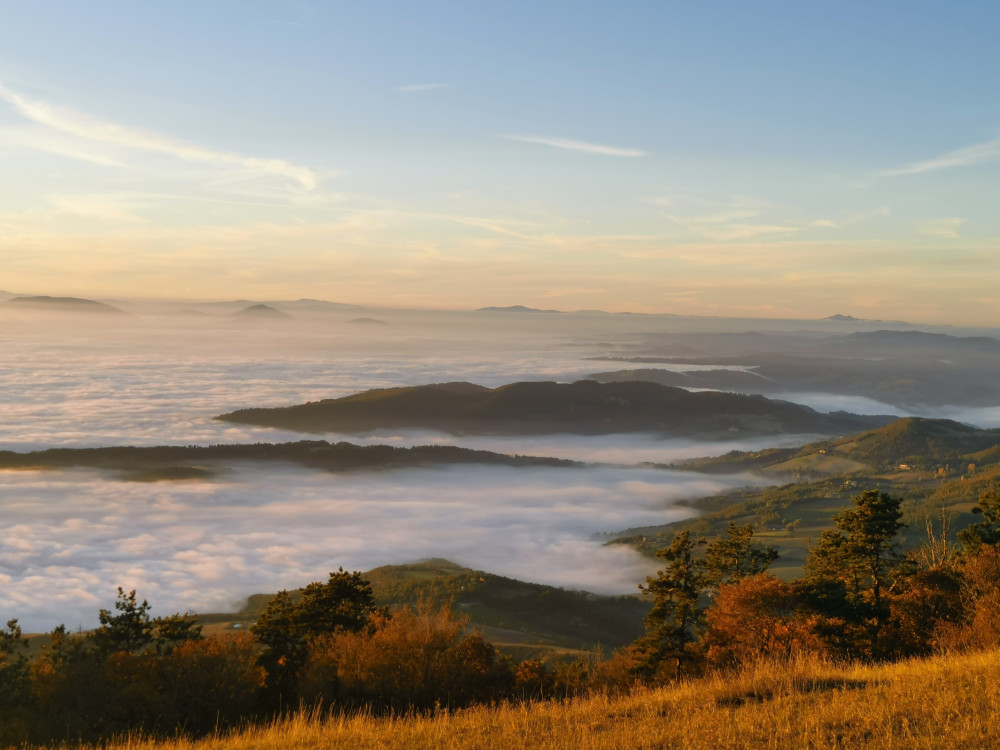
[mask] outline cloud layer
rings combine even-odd
[[[226,610],[250,593],[303,585],[337,568],[360,569],[436,556],[517,578],[601,592],[630,593],[654,567],[650,561],[620,547],[604,548],[591,535],[609,530],[666,522],[691,513],[672,506],[679,498],[700,496],[747,483],[745,477],[709,478],[700,475],[638,469],[517,469],[473,467],[411,470],[343,476],[305,470],[245,466],[231,470],[225,481],[145,484],[110,481],[91,471],[43,472],[0,471],[0,506],[5,510],[0,532],[0,610],[32,630],[49,629],[59,622],[94,627],[98,608],[110,606],[116,585],[136,589],[153,603],[157,612]]]

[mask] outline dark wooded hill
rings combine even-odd
[[[238,461],[284,461],[330,471],[360,471],[456,464],[483,464],[513,466],[542,466],[575,467],[584,464],[564,459],[507,455],[452,446],[419,446],[408,448],[379,445],[361,446],[346,442],[333,444],[323,441],[300,441],[280,444],[263,443],[207,446],[111,447],[82,449],[62,448],[24,453],[0,451],[0,469],[55,469],[75,467],[87,467],[123,472],[122,478],[137,481],[210,479],[217,464]]]
[[[801,405],[754,396],[716,392],[695,392],[648,382],[623,382],[603,383],[587,380],[568,384],[549,382],[519,382],[492,389],[464,382],[372,390],[349,396],[287,407],[243,409],[216,417],[221,420],[311,432],[363,432],[380,429],[434,429],[456,435],[467,434],[524,435],[565,433],[590,435],[640,432],[707,439],[717,439],[789,433],[848,434],[887,424],[893,417],[855,415],[842,412],[823,414]]]

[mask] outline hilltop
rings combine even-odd
[[[562,313],[562,311],[553,309],[543,309],[533,308],[521,305],[514,305],[510,306],[490,306],[477,309],[475,312],[494,312],[517,313]]]
[[[232,314],[232,317],[261,320],[293,320],[292,316],[287,313],[265,304],[255,304],[238,311]]]
[[[301,312],[326,313],[359,312],[365,310],[363,306],[317,299],[304,298],[295,300],[257,300],[239,299],[235,300],[206,302],[200,303],[197,307],[235,311],[257,305],[263,305],[282,310],[289,310]]]
[[[564,433],[593,435],[636,432],[713,439],[792,433],[837,434],[852,433],[888,422],[890,417],[868,417],[844,413],[822,414],[807,407],[762,397],[718,392],[692,393],[683,389],[646,382],[601,383],[587,380],[566,384],[551,382],[519,382],[492,389],[471,383],[459,382],[371,390],[345,397],[286,407],[245,409],[218,416],[220,420],[311,432],[364,432],[372,430],[418,428],[440,430],[454,435],[473,434],[527,435]]]

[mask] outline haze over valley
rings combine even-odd
[[[5,418],[0,426],[0,449],[20,454],[53,448],[278,444],[317,439],[361,445],[453,445],[499,453],[568,459],[581,465],[523,466],[431,462],[421,468],[387,465],[334,473],[284,460],[224,459],[196,454],[157,465],[137,456],[132,467],[70,453],[46,466],[29,455],[0,470],[0,503],[5,510],[0,549],[0,609],[17,614],[28,628],[45,629],[72,615],[71,626],[90,627],[111,582],[140,590],[165,611],[236,609],[249,593],[298,586],[339,566],[362,569],[436,556],[511,577],[600,593],[629,594],[656,563],[628,545],[604,546],[610,532],[658,526],[696,514],[689,501],[750,486],[769,486],[779,478],[744,472],[722,474],[664,468],[689,458],[809,444],[824,432],[754,431],[736,420],[707,439],[684,439],[657,431],[535,434],[468,429],[452,434],[419,427],[309,432],[217,420],[218,415],[248,407],[284,407],[383,388],[464,381],[490,388],[531,380],[573,384],[612,358],[668,359],[640,365],[670,378],[740,376],[741,391],[760,380],[753,364],[733,365],[736,355],[766,362],[772,351],[822,347],[860,372],[882,373],[897,354],[886,344],[877,358],[848,344],[873,326],[861,321],[747,321],[655,316],[363,310],[385,324],[357,327],[358,310],[319,303],[267,303],[287,317],[245,320],[231,314],[259,303],[203,304],[113,300],[127,316],[97,316],[76,310],[27,314],[22,306],[2,307],[4,358],[0,379]],[[829,382],[843,392],[802,393],[798,403],[856,410],[857,426],[909,412],[852,392],[856,379]],[[954,358],[971,331],[936,329],[920,341],[928,357]],[[968,377],[991,387],[989,340],[980,339]],[[927,412],[963,417],[965,407],[937,403]],[[609,415],[624,403],[619,395],[604,400]],[[692,396],[713,384],[700,379]]]

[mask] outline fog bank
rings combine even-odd
[[[93,471],[0,471],[0,614],[20,618],[27,630],[46,630],[63,621],[72,628],[95,626],[98,608],[111,606],[116,586],[135,588],[161,614],[190,609],[203,612],[229,609],[250,593],[296,587],[324,577],[338,567],[360,569],[436,556],[515,578],[605,593],[631,593],[656,565],[625,547],[603,547],[591,537],[597,532],[663,523],[690,515],[690,509],[673,506],[676,500],[701,496],[756,481],[745,477],[718,477],[650,469],[600,467],[582,469],[475,467],[400,470],[370,474],[337,475],[289,467],[238,465],[217,482],[135,483],[112,481]]]

